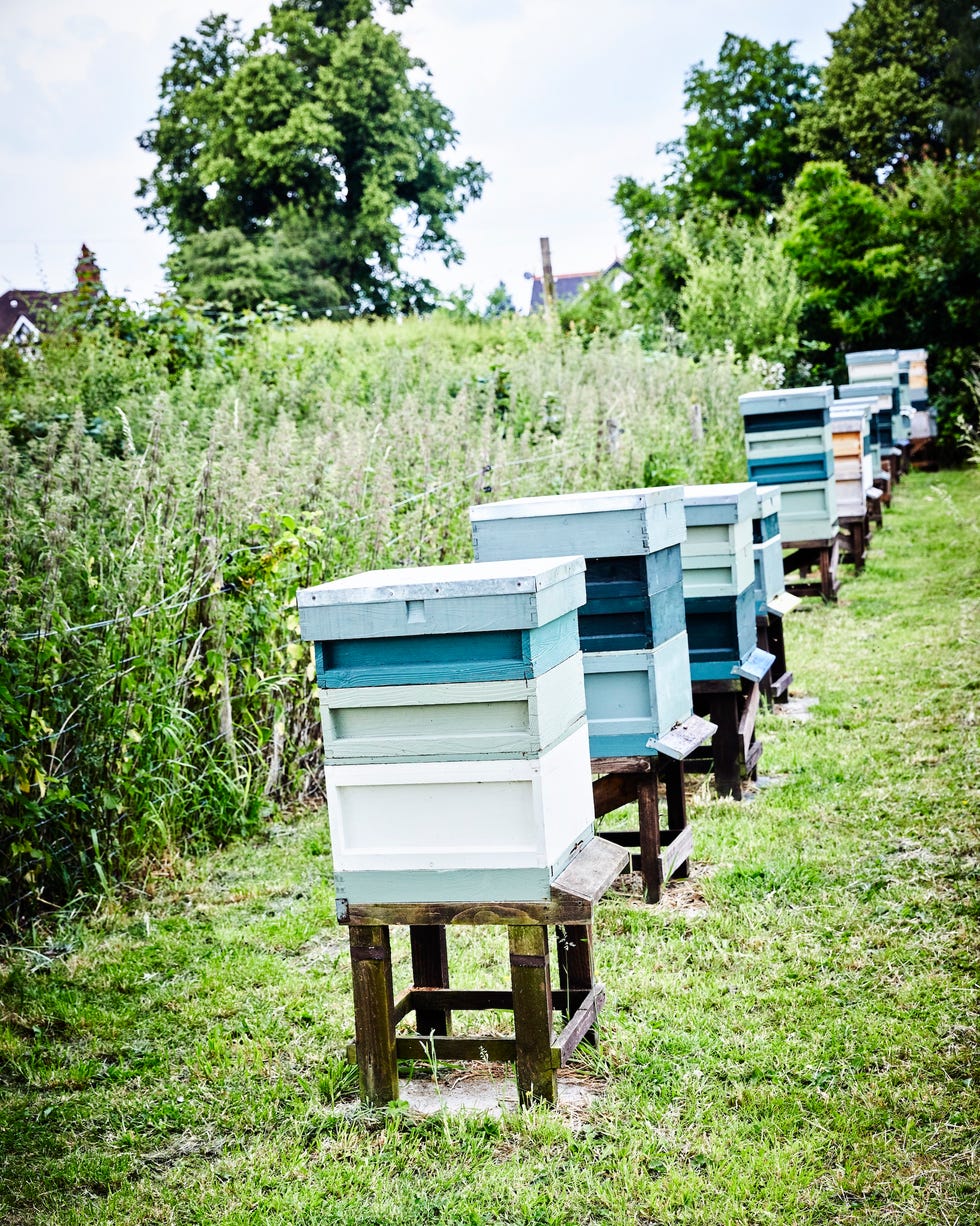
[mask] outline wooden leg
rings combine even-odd
[[[594,970],[591,925],[572,925],[565,927],[557,927],[556,934],[560,988],[563,995],[561,1004],[566,1023],[575,1010],[569,1004],[564,994],[579,989],[589,992],[594,987]],[[595,1046],[597,1042],[595,1029],[590,1027],[583,1036],[583,1041]]]
[[[508,927],[516,1049],[516,1071],[519,1100],[523,1107],[541,1099],[553,1105],[557,1099],[557,1080],[551,1052],[552,1024],[552,1002],[549,968],[548,934],[547,927],[534,925],[512,925]]]
[[[739,696],[737,692],[718,693],[710,696],[710,719],[718,727],[712,738],[712,748],[714,763],[715,787],[719,797],[729,797],[740,801],[742,796],[740,761],[739,714]]]
[[[665,758],[661,761],[660,768],[664,778],[668,828],[672,831],[678,832],[686,828],[688,824],[685,787],[685,771],[683,761]],[[685,860],[673,871],[676,878],[688,878],[690,869],[689,860]]]
[[[786,679],[784,685],[779,688],[778,692],[773,691],[772,698],[773,703],[784,703],[788,701],[790,678],[787,678],[787,672],[783,620],[778,614],[769,614],[768,625],[768,636],[769,650],[776,658],[769,673],[777,680]]]
[[[450,988],[446,931],[441,925],[411,925],[410,937],[413,984],[418,987]],[[416,1030],[421,1035],[448,1035],[452,1033],[451,1011],[440,1009],[418,1009],[416,1013]]]
[[[399,1098],[399,1087],[396,1050],[390,936],[388,926],[351,926],[349,932],[353,979],[353,993],[355,1020],[355,1036],[361,1098],[367,1105],[380,1106]]]
[[[777,672],[775,663],[772,668],[766,673],[760,683],[760,688],[767,707],[772,708],[773,702],[773,695],[772,682],[783,674]],[[756,620],[757,630],[757,645],[759,649],[768,652],[772,652],[769,639],[769,621],[768,616],[757,616]]]
[[[833,570],[831,564],[832,552],[831,548],[821,548],[819,552],[821,591],[822,596],[825,601],[832,601],[835,597]],[[836,541],[833,550],[838,548]]]
[[[663,885],[661,851],[657,763],[655,758],[651,763],[651,773],[637,779],[637,796],[640,850],[645,902],[652,904],[659,902]]]

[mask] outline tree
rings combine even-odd
[[[487,175],[473,159],[454,166],[446,157],[458,140],[451,113],[435,98],[421,62],[408,53],[398,36],[373,19],[371,0],[284,0],[252,35],[243,39],[238,23],[213,14],[198,26],[197,39],[180,39],[161,81],[161,105],[139,144],[158,159],[155,169],[140,185],[141,214],[151,226],[168,232],[179,249],[172,268],[176,277],[193,283],[208,245],[198,236],[224,232],[228,242],[236,231],[257,249],[249,258],[236,238],[233,245],[257,287],[265,275],[261,270],[279,238],[277,299],[297,302],[312,270],[339,291],[350,313],[385,312],[431,304],[431,286],[401,271],[403,250],[440,253],[448,265],[462,257],[448,227],[470,201],[480,196]],[[411,0],[389,0],[393,11],[403,11]]]
[[[826,354],[828,374],[835,360],[833,352],[846,346],[868,348],[894,344],[895,329],[900,318],[900,301],[906,278],[906,257],[903,245],[896,238],[894,221],[886,199],[869,186],[850,179],[846,167],[839,163],[812,163],[803,170],[789,196],[781,220],[782,243],[805,287],[802,330],[815,346]]]
[[[839,30],[831,34],[833,51],[822,75],[821,99],[806,106],[800,122],[800,145],[816,157],[843,162],[853,177],[872,184],[909,161],[942,160],[954,152],[976,150],[980,133],[980,73],[976,54],[980,37],[980,13],[966,0],[867,0],[852,11]]]
[[[793,58],[791,41],[767,47],[749,38],[727,33],[719,51],[717,68],[707,70],[702,62],[692,66],[685,79],[685,110],[695,116],[680,140],[659,148],[674,155],[672,177],[684,204],[717,201],[727,210],[759,214],[780,204],[785,186],[792,182],[806,160],[797,147],[795,128],[801,110],[815,95],[818,79],[816,69]]]

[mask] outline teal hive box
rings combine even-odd
[[[795,546],[806,543],[831,541],[838,535],[839,525],[834,480],[796,483],[781,487],[781,505],[779,515],[780,533],[784,547]]]
[[[684,503],[689,537],[682,548],[686,616],[692,681],[717,680],[736,677],[756,646],[754,578],[755,574],[752,527],[758,504],[758,489],[753,482],[684,487]]]
[[[583,558],[563,557],[370,572],[299,592],[300,632],[317,647],[324,732],[328,805],[338,906],[362,903],[548,901],[553,880],[594,833],[582,658],[578,650],[575,617],[585,597]]]
[[[323,688],[386,685],[513,680],[540,675],[578,650],[577,610],[585,599],[584,560],[566,556],[489,565],[473,563],[454,566],[414,568],[369,572],[298,592],[301,637],[314,642],[318,684]]]
[[[744,394],[739,397],[739,406],[746,435],[775,430],[803,428],[826,425],[829,418],[829,406],[833,398],[833,389],[829,384],[810,388],[767,390]]]
[[[777,488],[760,486],[758,490],[756,514],[753,520],[753,548],[755,567],[755,577],[754,588],[757,618],[768,616],[770,603],[781,593],[785,591],[782,548],[778,516],[781,503],[781,491]]]
[[[657,739],[691,715],[693,707],[686,644],[686,627],[680,547],[686,533],[682,487],[665,487],[657,489],[593,492],[504,501],[470,508],[475,555],[482,560],[526,555],[559,547],[585,556],[587,601],[578,614],[579,639],[584,654],[586,704],[593,757],[652,753]],[[620,710],[619,723],[610,724],[610,710]],[[615,695],[621,691],[618,708]]]
[[[687,633],[683,632],[651,651],[619,651],[586,653],[583,658],[590,751],[593,758],[647,755],[657,751],[657,739],[692,714],[691,680]]]

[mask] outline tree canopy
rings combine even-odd
[[[726,33],[715,69],[698,62],[688,72],[684,85],[685,110],[694,116],[680,140],[660,147],[674,156],[674,169],[670,178],[684,202],[705,203],[714,200],[728,210],[758,214],[781,203],[784,188],[792,182],[806,160],[797,147],[795,126],[802,108],[815,96],[818,80],[816,70],[792,57],[792,42],[775,43],[769,48],[747,37]]]
[[[151,226],[168,232],[178,248],[170,266],[175,281],[194,297],[217,290],[209,257],[220,233],[236,249],[235,293],[272,284],[276,298],[310,309],[310,275],[325,279],[329,299],[351,313],[382,312],[426,303],[432,287],[402,272],[404,253],[439,252],[448,264],[462,258],[449,226],[469,202],[479,196],[487,176],[478,161],[451,164],[447,156],[458,140],[451,113],[434,95],[422,62],[409,54],[398,36],[374,20],[372,0],[286,0],[272,7],[268,21],[245,38],[238,23],[213,14],[199,25],[196,38],[180,38],[161,81],[161,105],[139,143],[158,160],[153,172],[140,183],[141,214]],[[403,11],[412,0],[389,0],[392,11]]]
[[[833,51],[823,71],[821,96],[806,107],[800,123],[800,143],[811,155],[844,163],[853,177],[871,183],[904,163],[942,160],[957,153],[976,150],[980,133],[980,12],[969,0],[868,0],[855,7],[838,31],[831,33]]]

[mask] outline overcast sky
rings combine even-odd
[[[853,7],[851,0],[744,0],[738,5],[720,0],[427,0],[416,0],[415,8],[396,21],[410,50],[429,64],[436,94],[455,113],[460,155],[478,157],[493,175],[481,201],[470,207],[455,229],[468,257],[463,266],[424,268],[444,290],[471,284],[481,297],[503,279],[522,310],[530,297],[524,271],[539,271],[539,236],[549,235],[556,273],[602,268],[623,252],[618,213],[609,201],[618,175],[650,180],[664,170],[654,149],[682,132],[682,84],[687,67],[700,60],[713,64],[726,30],[768,43],[795,39],[798,57],[820,63],[830,51],[827,29],[836,29]],[[135,188],[152,163],[134,142],[156,109],[158,84],[173,43],[217,7],[253,28],[269,10],[265,0],[229,0],[221,6],[197,0],[0,0],[0,276],[0,288],[67,288],[82,240],[95,250],[109,290],[143,300],[164,287],[160,266],[168,248],[164,236],[147,232],[135,211]]]

